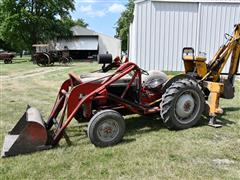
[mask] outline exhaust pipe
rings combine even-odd
[[[27,110],[26,111],[11,131],[5,137],[2,152],[2,157],[14,156],[16,155],[29,153],[42,150],[49,149],[52,147],[50,146],[46,146],[48,139],[48,135],[47,130],[46,130],[44,121],[43,121],[40,113],[36,108],[28,106]]]

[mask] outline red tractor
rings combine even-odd
[[[89,121],[87,133],[90,140],[94,145],[101,147],[112,146],[120,142],[124,136],[125,128],[125,123],[123,115],[134,114],[148,115],[161,112],[161,116],[164,117],[164,121],[169,128],[176,129],[183,129],[191,127],[197,123],[204,109],[204,96],[200,88],[195,80],[189,76],[185,76],[176,78],[174,83],[163,73],[159,71],[152,71],[148,72],[140,68],[132,62],[128,62],[121,65],[112,73],[93,73],[82,75],[70,73],[68,78],[62,85],[60,89],[51,113],[47,121],[43,121],[38,110],[30,106],[23,116],[5,139],[3,150],[3,156],[9,156],[51,148],[56,146],[63,136],[69,141],[65,131],[70,122],[75,118],[79,121]],[[100,62],[109,63],[101,59]]]
[[[209,125],[219,127],[215,122],[217,114],[222,112],[219,104],[220,98],[231,99],[234,97],[234,78],[238,73],[238,68],[240,60],[240,23],[234,27],[234,32],[233,36],[228,36],[228,40],[219,50],[212,60],[208,64],[205,57],[195,56],[193,48],[184,48],[183,53],[183,60],[185,68],[185,73],[168,79],[166,75],[159,71],[145,71],[132,62],[128,62],[121,64],[113,73],[93,73],[81,75],[70,73],[68,79],[64,81],[60,88],[54,105],[47,121],[43,121],[39,112],[36,108],[28,107],[26,112],[5,138],[2,155],[9,156],[47,149],[55,147],[63,136],[69,142],[66,129],[75,117],[79,122],[89,120],[87,132],[90,141],[96,146],[103,147],[112,146],[120,142],[123,138],[125,130],[125,122],[123,116],[130,114],[138,114],[142,115],[159,114],[165,125],[170,129],[180,130],[192,127],[200,120],[205,109],[210,118]],[[231,65],[226,80],[221,77],[222,71],[228,60],[231,60]],[[112,64],[111,58],[105,58],[99,57],[99,62],[103,64]]]

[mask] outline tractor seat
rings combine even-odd
[[[93,81],[93,83],[100,83],[107,79],[109,77],[105,77],[111,75],[110,73],[92,73],[84,74],[80,75],[80,76],[76,74],[71,72],[70,74],[69,72],[70,81],[71,79],[71,84],[74,86],[78,85],[82,83],[85,83]],[[126,75],[111,85],[112,86],[126,86],[130,81],[132,79],[131,76],[127,75]],[[136,79],[135,81],[132,85],[132,86],[136,86]]]
[[[80,78],[83,83],[87,83],[88,82],[93,81],[96,83],[100,83],[107,79],[109,77],[105,77],[111,75],[111,73],[87,73],[89,74],[84,74],[80,75]],[[110,85],[113,86],[125,86],[129,83],[132,78],[131,76],[127,75],[126,75],[120,79],[112,84]],[[132,86],[136,86],[136,80],[135,83],[132,84]],[[97,81],[94,81],[95,79]]]
[[[79,78],[81,77],[76,74],[72,72],[68,74],[70,75],[69,76],[71,81],[72,86],[75,86],[80,84],[83,83],[81,79]]]

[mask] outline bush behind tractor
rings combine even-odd
[[[185,68],[185,73],[174,77],[170,79],[163,73],[159,71],[145,71],[132,62],[127,62],[122,64],[112,73],[94,73],[78,75],[73,73],[69,73],[69,78],[62,84],[51,112],[46,122],[42,118],[38,110],[33,107],[28,107],[23,116],[5,138],[3,147],[2,156],[10,156],[48,149],[55,147],[63,136],[69,142],[66,129],[74,118],[81,122],[86,120],[89,121],[88,126],[87,133],[90,140],[95,146],[101,147],[112,146],[120,142],[123,138],[125,130],[125,123],[123,115],[133,114],[148,115],[158,113],[166,126],[170,129],[180,130],[192,127],[198,122],[205,111],[210,116],[209,125],[216,127],[221,127],[216,121],[216,116],[223,111],[219,106],[220,97],[230,99],[234,97],[234,78],[238,70],[240,55],[240,24],[234,26],[234,32],[233,36],[227,36],[228,40],[218,51],[212,60],[208,64],[205,57],[195,56],[193,48],[183,48],[183,60]],[[224,67],[228,60],[232,62],[226,79],[221,79],[221,74]],[[109,58],[103,59],[100,57],[99,62],[106,64],[112,63]]]

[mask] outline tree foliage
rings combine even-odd
[[[73,26],[76,25],[84,27],[88,27],[88,25],[85,21],[84,19],[80,18],[81,19],[73,20]]]
[[[127,51],[128,45],[129,28],[131,23],[132,23],[134,16],[133,14],[134,10],[134,0],[129,0],[128,4],[126,6],[126,10],[121,13],[121,17],[119,18],[117,22],[116,33],[116,37],[121,39],[122,41],[122,49],[123,51]]]
[[[16,50],[20,50],[25,49],[31,50],[32,44],[41,43],[45,43],[57,37],[63,37],[71,35],[70,27],[77,24],[84,26],[88,25],[81,19],[75,21],[71,19],[70,15],[70,11],[74,10],[74,0],[0,0],[0,42],[2,41],[6,46]]]

